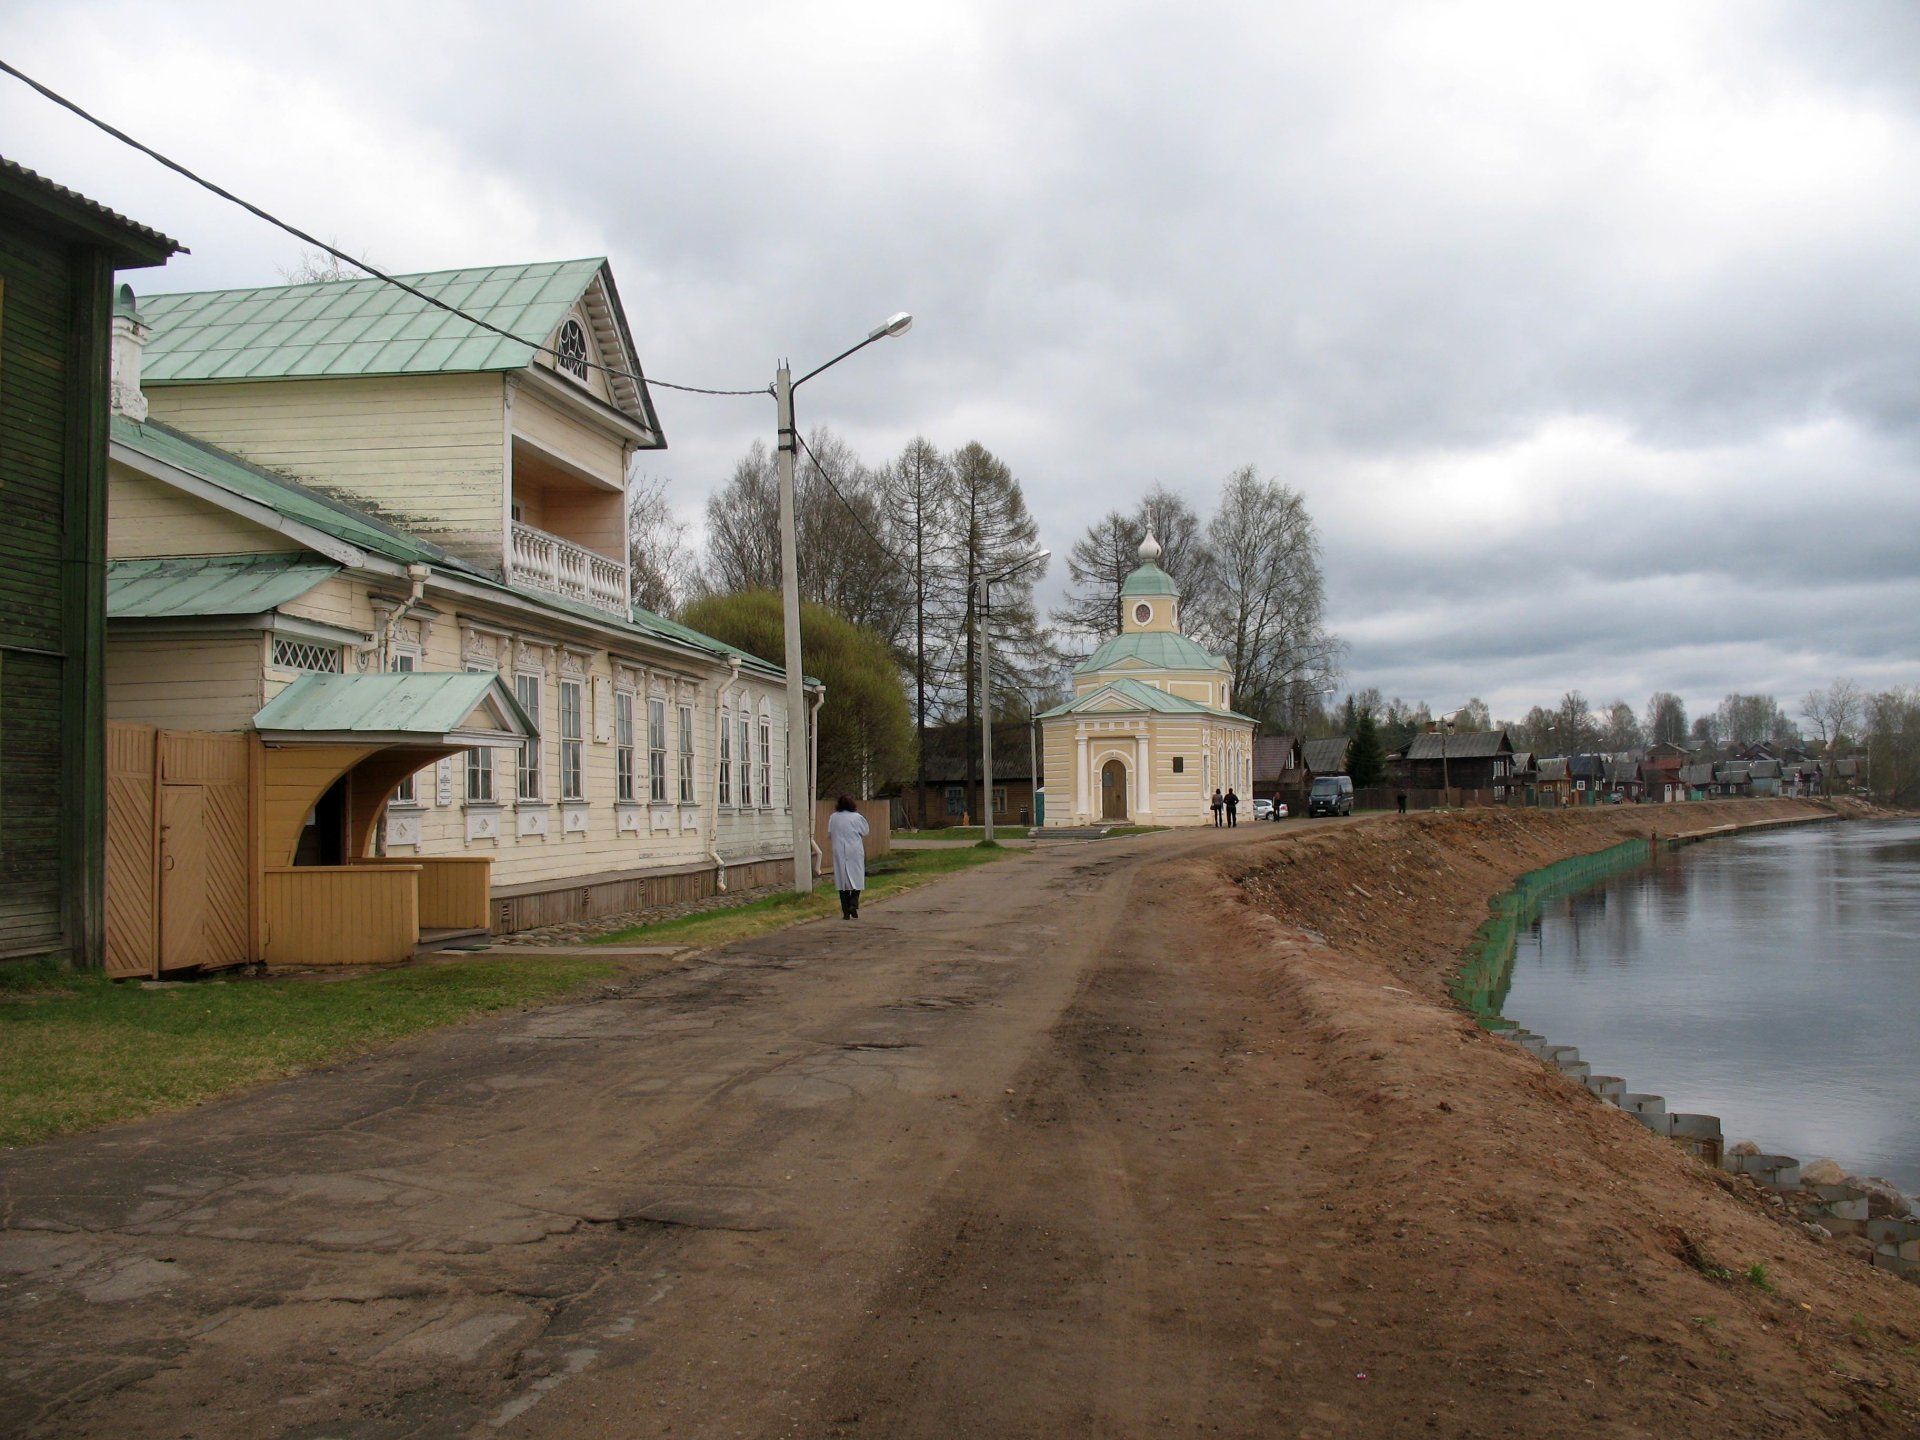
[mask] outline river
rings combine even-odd
[[[1719,1115],[1728,1141],[1754,1139],[1768,1152],[1835,1159],[1851,1172],[1884,1176],[1911,1194],[1920,1194],[1920,821],[1814,825],[1696,844],[1573,895],[1554,898],[1518,937],[1504,1016],[1557,1042],[1574,1044],[1596,1072],[1624,1076],[1629,1090],[1665,1095],[1670,1109]]]

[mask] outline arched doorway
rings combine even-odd
[[[1127,772],[1125,764],[1117,758],[1107,760],[1101,769],[1101,815],[1104,820],[1123,820],[1128,817]]]

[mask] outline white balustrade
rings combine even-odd
[[[624,618],[628,613],[628,567],[552,534],[517,521],[511,524],[508,558],[508,583],[548,592]]]

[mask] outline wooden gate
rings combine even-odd
[[[250,740],[247,735],[157,731],[151,727],[115,722],[108,729],[107,973],[113,976],[152,975],[189,968],[234,965],[254,958],[253,829]]]

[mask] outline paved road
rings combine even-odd
[[[615,986],[584,1000],[460,1029],[190,1113],[0,1157],[0,1433],[114,1437],[983,1435],[1182,1430],[1247,1382],[1181,1310],[1220,1282],[1210,1262],[1149,1252],[1146,1232],[1176,1199],[1130,1171],[1115,1097],[1149,1103],[1157,1127],[1178,1130],[1179,1074],[1160,1087],[1126,1068],[1139,1030],[1099,1009],[1101,987],[1124,989],[1129,1013],[1182,1004],[1179,959],[1230,941],[1196,924],[1194,859],[1222,846],[1282,842],[1311,822],[1051,846],[871,906],[858,925],[822,921],[704,955],[681,970]],[[1147,1380],[1170,1365],[1187,1379],[1185,1401]]]

